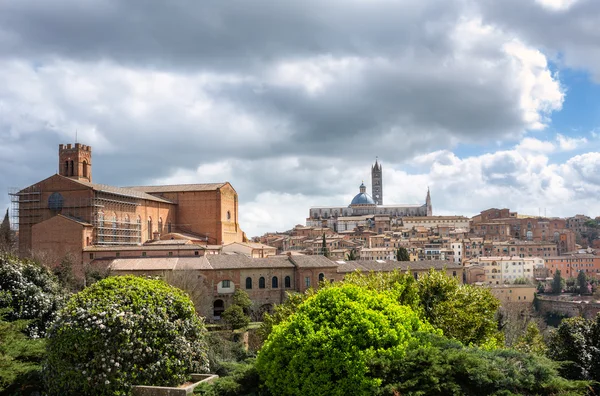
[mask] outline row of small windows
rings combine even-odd
[[[279,288],[279,281],[277,276],[273,276],[271,280],[271,288]],[[265,277],[260,277],[259,279],[259,283],[258,285],[259,289],[265,289],[266,287],[266,282]],[[291,288],[291,280],[290,276],[286,276],[284,279],[284,287],[287,288]],[[253,281],[251,277],[247,277],[246,280],[246,289],[252,289],[253,287]]]
[[[271,279],[271,288],[275,289],[279,287],[279,281],[277,276],[273,276]],[[266,289],[266,281],[265,277],[259,277],[258,288],[261,289]],[[246,289],[253,289],[253,281],[251,277],[247,277],[245,283]],[[284,288],[291,288],[291,277],[287,275],[284,279]],[[310,277],[305,277],[305,287],[311,287],[310,281]],[[323,273],[318,274],[319,282],[323,282],[325,278]]]

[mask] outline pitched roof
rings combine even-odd
[[[232,269],[255,268],[266,268],[281,267],[294,268],[294,265],[290,261],[287,256],[273,256],[266,258],[251,258],[242,254],[230,254],[226,255],[213,255],[205,256],[213,269]]]
[[[292,256],[288,258],[299,268],[329,267],[336,267],[337,265],[335,262],[324,256],[320,255],[307,255],[303,256]]]
[[[394,270],[406,271],[409,270],[427,270],[432,269],[440,270],[444,268],[451,269],[458,269],[463,268],[462,265],[454,263],[450,261],[434,260],[412,261],[409,262],[405,261],[400,262],[391,260],[360,260],[356,261],[346,261],[342,263],[338,262],[338,272],[343,273],[353,272],[357,270],[364,272],[369,271],[390,272]]]
[[[127,188],[148,193],[180,192],[203,191],[211,191],[216,190],[226,185],[228,182],[223,182],[219,183],[188,184],[169,185],[149,186],[132,186]]]
[[[123,258],[113,259],[109,267],[109,269],[117,271],[139,271],[162,270],[201,270],[212,269],[204,256],[199,257],[161,257],[139,258]]]
[[[81,185],[91,188],[95,191],[127,197],[147,200],[166,203],[175,204],[168,200],[148,194],[144,192],[129,188],[125,188],[112,186],[103,184],[92,183],[85,181],[67,178],[63,176],[59,175],[57,176],[63,177]]]

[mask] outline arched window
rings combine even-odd
[[[152,219],[150,216],[148,219],[148,240],[152,240]]]
[[[227,220],[231,220],[231,212],[229,211],[227,211]]]
[[[88,177],[88,165],[87,161],[83,161],[82,166],[82,171],[83,177]]]
[[[130,219],[129,215],[126,214],[123,219],[123,223],[124,223],[122,228],[130,229]]]
[[[319,278],[319,282],[323,282],[324,280],[324,275],[323,273],[319,273],[318,278]]]
[[[65,176],[69,176],[69,161],[65,161],[64,168],[64,174]]]
[[[172,232],[172,226],[171,222],[168,222],[167,227],[167,232],[170,233]]]
[[[259,289],[264,289],[266,287],[265,284],[265,279],[264,277],[260,277],[259,280]]]
[[[213,313],[215,318],[220,318],[221,315],[224,310],[224,304],[223,300],[217,299],[219,300],[215,300],[213,304],[213,308],[214,312]]]
[[[272,288],[276,289],[277,287],[278,289],[278,278],[275,276],[273,276],[272,279]]]
[[[163,232],[163,222],[162,218],[159,218],[158,227],[158,231],[161,235]]]
[[[69,166],[70,164],[70,176],[74,176],[74,164],[73,160],[71,160]]]
[[[286,276],[284,280],[284,284],[285,288],[291,288],[291,280],[290,276]]]
[[[252,289],[252,279],[251,277],[247,277],[246,280],[246,289]]]

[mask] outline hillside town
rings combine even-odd
[[[72,264],[75,277],[84,285],[90,273],[135,274],[171,277],[184,271],[207,291],[207,298],[197,309],[210,321],[219,321],[221,314],[231,305],[235,289],[245,289],[256,308],[257,317],[283,302],[290,291],[303,292],[324,282],[343,280],[346,274],[358,271],[371,272],[409,271],[416,278],[432,269],[444,271],[461,282],[489,287],[495,295],[509,301],[532,302],[538,284],[549,282],[558,270],[564,279],[576,277],[581,270],[590,279],[600,278],[600,246],[598,219],[581,214],[566,218],[549,218],[516,213],[507,208],[482,210],[476,217],[433,215],[432,192],[428,190],[423,204],[382,205],[384,190],[383,165],[377,161],[372,167],[372,196],[363,182],[348,206],[310,208],[304,225],[297,225],[289,231],[268,233],[259,237],[247,238],[239,223],[238,195],[229,182],[179,185],[118,187],[92,182],[92,147],[78,143],[58,146],[59,172],[28,187],[11,191],[12,206],[10,222],[15,231],[19,256],[39,258],[54,269],[66,260]]]

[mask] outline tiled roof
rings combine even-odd
[[[162,270],[201,270],[212,269],[204,256],[200,257],[189,257],[141,258],[121,258],[112,260],[112,261],[108,269],[116,271],[139,271]]]
[[[359,260],[355,261],[347,261],[340,265],[339,263],[338,272],[343,273],[353,272],[357,270],[364,272],[371,271],[390,272],[397,269],[401,271],[414,270],[428,270],[432,268],[438,270],[445,268],[450,269],[463,269],[462,265],[454,263],[450,261],[434,260],[415,261],[405,262],[401,262],[390,260]]]
[[[102,184],[92,183],[84,181],[73,179],[69,179],[82,185],[89,187],[96,191],[127,197],[148,200],[153,201],[173,204],[174,203],[165,199],[154,196],[141,191],[130,188],[126,188],[118,187]]]
[[[334,267],[338,265],[333,261],[324,256],[320,255],[307,255],[305,256],[293,256],[289,258],[297,267],[302,268],[327,267]]]
[[[226,182],[220,183],[214,183],[192,184],[167,185],[153,186],[132,186],[127,188],[148,193],[182,192],[203,191],[211,191],[216,190],[224,186]]]
[[[289,260],[287,256],[274,256],[266,258],[251,258],[241,254],[233,254],[229,255],[213,255],[205,256],[213,269],[232,269],[255,268],[265,268],[282,267],[293,268],[294,266]]]

